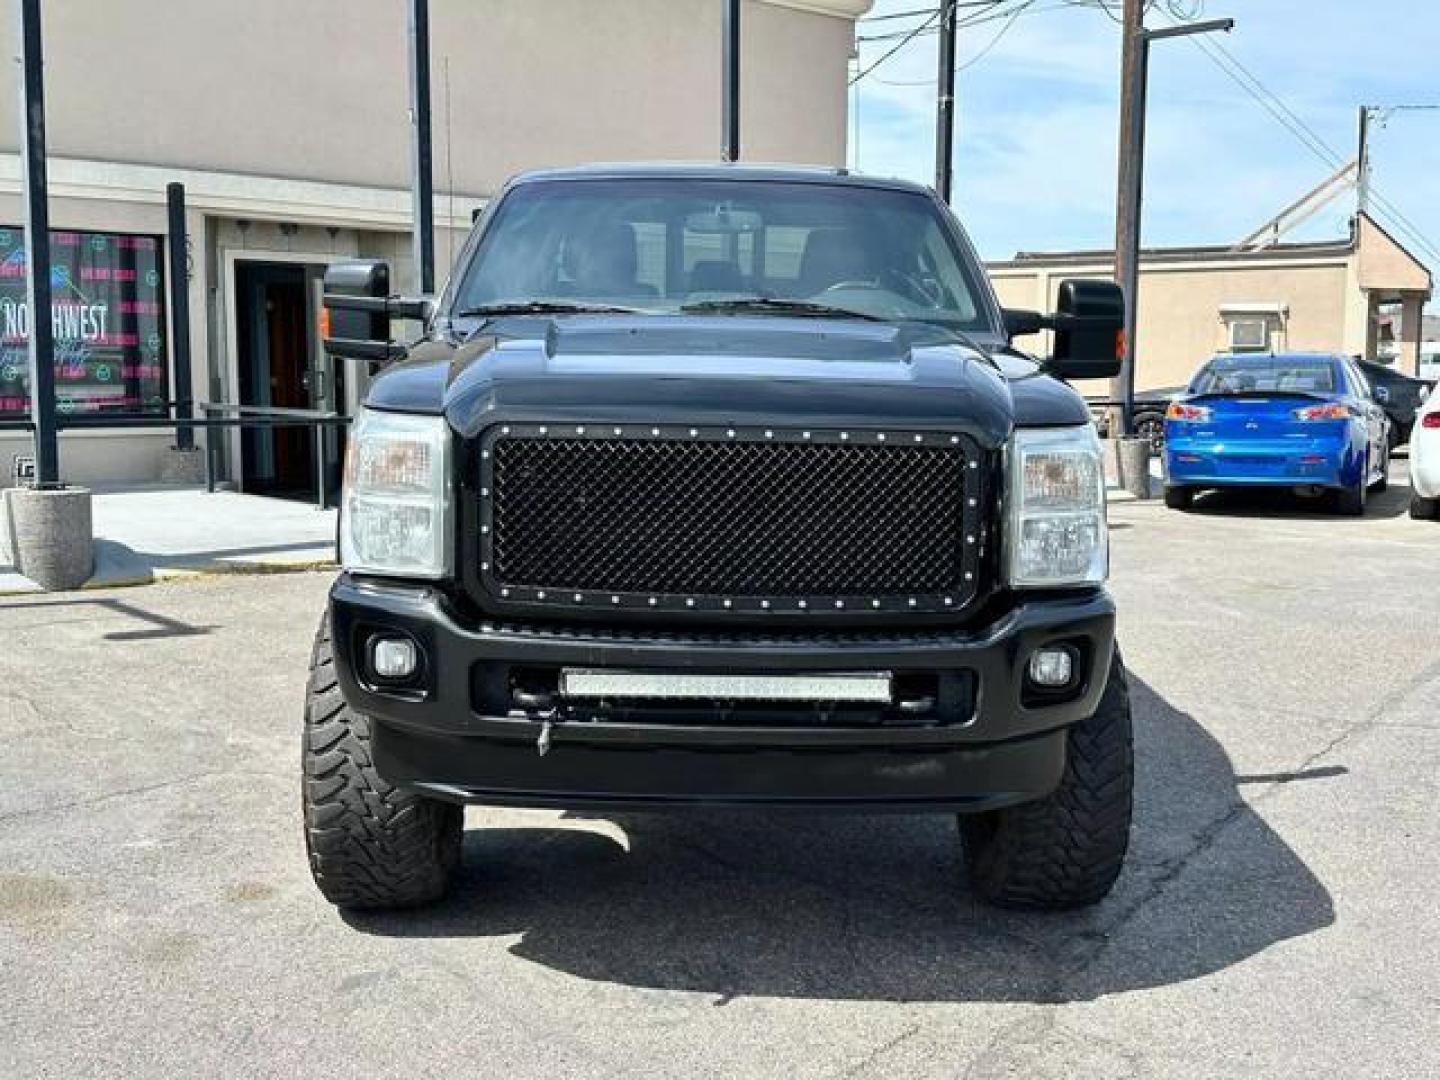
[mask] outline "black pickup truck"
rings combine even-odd
[[[328,350],[381,368],[349,435],[340,524],[342,566],[314,647],[305,714],[303,800],[310,868],[324,896],[341,907],[401,907],[438,899],[460,857],[463,804],[551,807],[593,812],[712,807],[957,813],[972,887],[997,905],[1060,909],[1099,901],[1119,874],[1131,824],[1132,750],[1126,678],[1114,637],[1101,447],[1082,398],[1060,379],[1113,375],[1123,302],[1108,282],[1064,281],[1054,314],[1001,309],[958,222],[927,188],[833,170],[661,165],[586,168],[521,175],[490,203],[438,300],[391,298],[384,263],[340,263],[327,274]],[[1013,348],[1013,337],[1052,331],[1053,354],[1042,364]],[[390,341],[392,319],[423,319],[422,338],[404,347]]]

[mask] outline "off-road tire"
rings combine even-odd
[[[302,796],[306,843],[313,879],[327,900],[342,908],[359,910],[413,907],[435,901],[444,895],[452,872],[458,864],[463,833],[463,807],[406,792],[386,782],[375,770],[371,752],[371,720],[348,707],[337,684],[327,616],[321,623],[313,649],[306,695],[302,756]]]
[[[1433,498],[1428,499],[1412,494],[1409,506],[1409,514],[1411,518],[1418,520],[1435,520],[1440,517],[1440,499]]]
[[[1040,800],[979,814],[958,816],[968,876],[973,890],[986,901],[1005,908],[1058,911],[1095,904],[1109,893],[1120,871],[1128,847],[1133,797],[1133,756],[1131,714],[1126,673],[1117,649],[1097,711],[1068,730],[1065,772],[1056,790]]]
[[[1177,485],[1167,485],[1164,490],[1164,499],[1166,507],[1173,510],[1188,511],[1193,507],[1194,493],[1193,488]]]

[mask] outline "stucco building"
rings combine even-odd
[[[1399,369],[1414,374],[1420,362],[1421,314],[1433,288],[1427,268],[1366,214],[1358,214],[1347,238],[1315,243],[1281,243],[1255,251],[1225,247],[1195,247],[1146,250],[1141,260],[1139,321],[1136,336],[1136,385],[1141,389],[1183,385],[1203,360],[1220,351],[1253,349],[1334,351],[1373,358],[1380,355],[1379,332],[1382,309],[1395,308],[1397,332],[1393,354]],[[1060,278],[1113,275],[1113,252],[1022,253],[989,267],[998,293],[1005,305],[1049,311]],[[1104,385],[1086,388],[1087,392],[1104,393]]]
[[[45,6],[46,82],[61,407],[151,412],[163,407],[173,385],[169,283],[165,270],[165,187],[174,180],[186,185],[193,383],[196,399],[273,406],[353,408],[361,380],[329,369],[315,330],[324,265],[354,255],[388,258],[399,284],[411,281],[406,5],[402,0],[126,0],[69,0]],[[442,280],[476,209],[516,170],[597,160],[715,159],[721,144],[721,16],[720,0],[431,0],[432,75],[437,271]],[[840,165],[845,161],[847,68],[858,18],[871,0],[746,0],[743,22],[743,151],[748,159]],[[0,123],[0,417],[23,411],[25,319],[17,122]],[[61,472],[70,481],[153,479],[170,433],[70,432],[61,438]],[[223,436],[229,473],[250,491],[294,492],[313,482],[308,438],[249,432]],[[28,450],[28,437],[0,436],[0,483],[9,483],[13,454]],[[0,117],[18,117],[14,78],[0,79]],[[0,33],[5,55],[16,53],[15,29],[4,19]]]

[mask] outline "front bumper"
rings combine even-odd
[[[728,805],[979,810],[1033,799],[1052,791],[1064,769],[1067,727],[1095,710],[1104,688],[1114,646],[1114,605],[1105,591],[1024,601],[979,630],[832,634],[645,631],[463,622],[438,590],[341,576],[331,591],[330,617],[337,675],[347,703],[372,718],[375,766],[388,781],[441,798],[486,804],[594,809],[667,805]],[[628,716],[556,723],[547,754],[537,752],[543,722],[519,708],[494,708],[495,688],[514,672],[563,667],[744,673],[880,671],[963,675],[972,690],[959,713],[924,723],[868,725],[750,723],[731,717],[722,722],[639,722]],[[424,659],[420,678],[408,688],[385,689],[366,675],[365,646],[375,633],[405,633],[419,645]],[[1076,646],[1080,659],[1076,682],[1064,696],[1037,702],[1023,675],[1032,651],[1059,641]]]

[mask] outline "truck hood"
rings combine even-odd
[[[412,350],[409,360],[386,371],[372,385],[367,403],[374,408],[445,415],[460,434],[470,438],[489,424],[502,421],[670,423],[879,428],[961,431],[990,450],[1004,443],[1014,425],[1084,423],[1089,417],[1079,396],[1012,353],[998,367],[975,350],[923,328],[846,320],[762,317],[622,316],[501,318],[464,343],[429,340]]]

